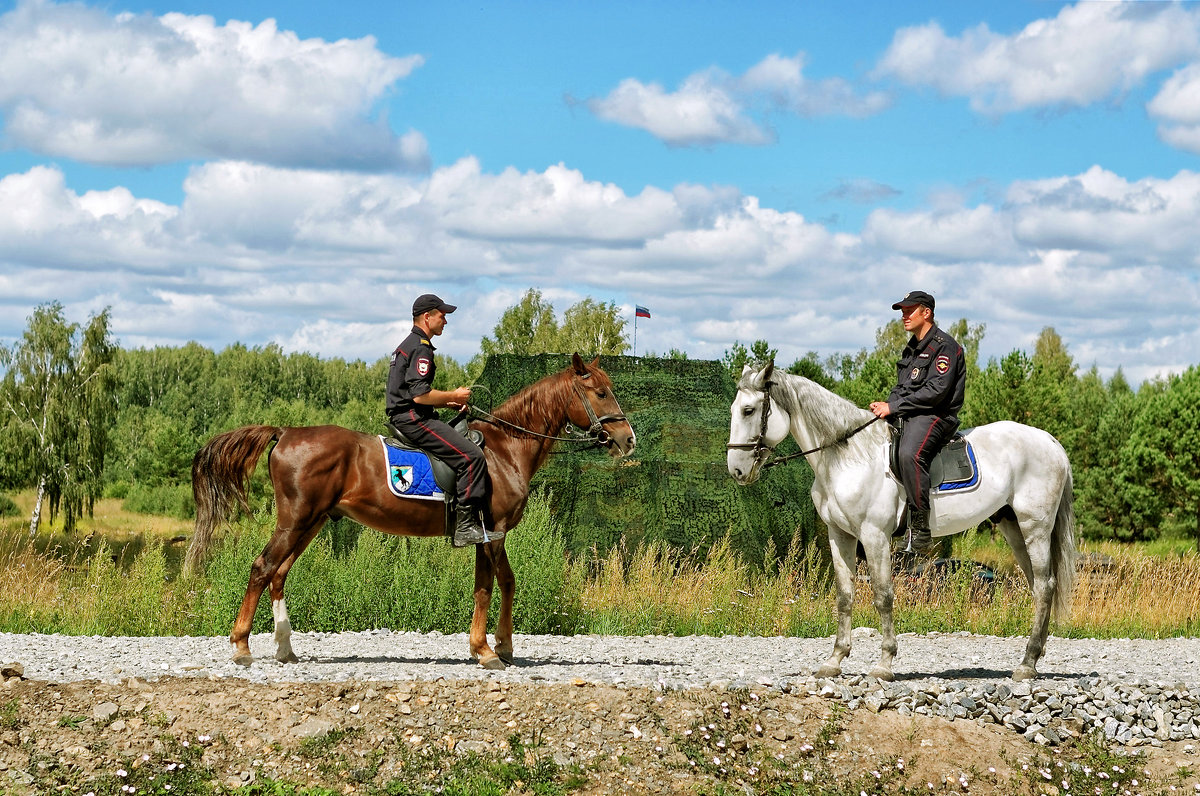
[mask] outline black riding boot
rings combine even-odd
[[[902,552],[930,556],[936,551],[936,547],[933,542],[929,526],[928,509],[914,509],[910,507],[908,513],[908,523],[907,546]]]
[[[452,538],[452,546],[461,547],[482,543],[489,540],[480,521],[478,509],[468,504],[460,504],[457,509],[456,526]]]

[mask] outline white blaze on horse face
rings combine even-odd
[[[731,408],[730,444],[745,445],[752,444],[757,438],[761,426],[762,392],[756,393],[745,390],[739,390]],[[728,448],[727,453],[727,466],[729,474],[740,484],[752,483],[758,476],[758,463],[754,448]]]

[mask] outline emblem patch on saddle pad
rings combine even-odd
[[[428,456],[422,452],[398,448],[387,444],[383,436],[379,436],[384,452],[384,461],[389,489],[398,497],[417,498],[444,501],[445,495],[437,485]]]

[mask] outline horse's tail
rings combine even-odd
[[[1066,620],[1069,616],[1077,562],[1077,551],[1075,539],[1075,515],[1073,505],[1073,480],[1069,463],[1068,462],[1065,481],[1059,503],[1052,533],[1052,543],[1051,559],[1056,586],[1052,610],[1053,615],[1059,620]]]
[[[196,453],[192,466],[193,493],[196,505],[195,530],[184,561],[184,573],[199,573],[205,561],[214,530],[221,523],[229,519],[236,505],[240,505],[246,513],[250,512],[246,494],[246,485],[264,451],[271,442],[278,440],[283,432],[281,428],[254,424],[217,435]]]

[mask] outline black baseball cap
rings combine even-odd
[[[457,308],[457,306],[446,303],[436,295],[432,294],[423,294],[414,301],[412,309],[413,318],[431,310],[440,310],[444,313],[448,314],[454,312]]]
[[[923,305],[934,311],[935,303],[934,297],[928,293],[920,290],[917,290],[908,292],[903,298],[892,305],[892,310],[898,310],[905,306]]]

